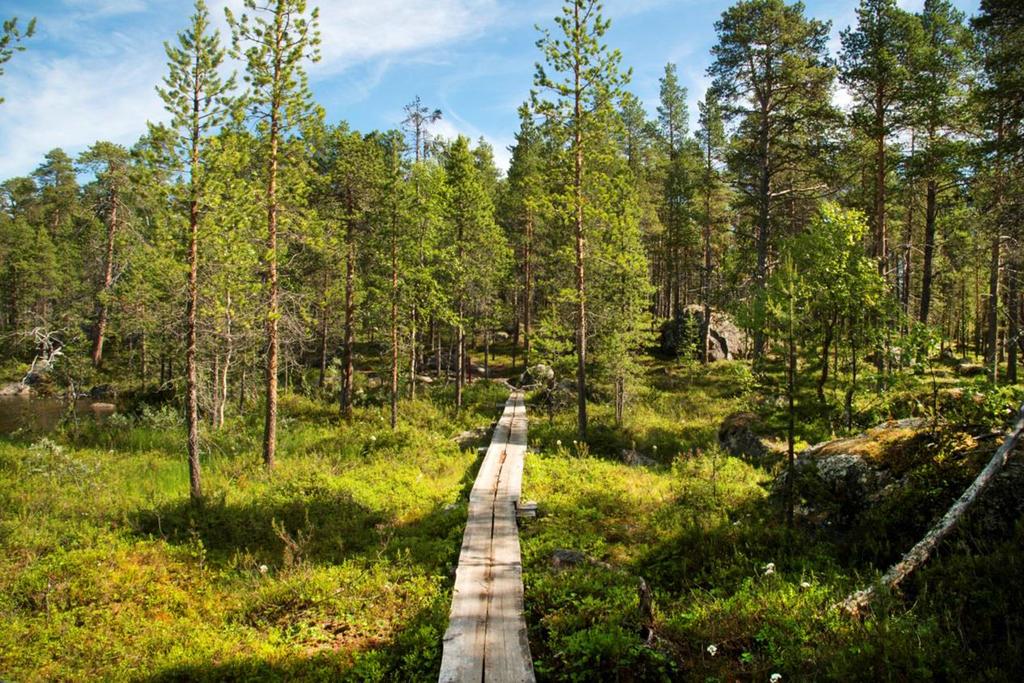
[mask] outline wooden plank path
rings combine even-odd
[[[470,494],[467,522],[457,569],[448,628],[444,636],[440,678],[441,683],[464,682],[531,682],[535,680],[523,611],[522,571],[516,509],[519,501],[527,439],[527,421],[522,392],[514,391],[506,403]]]

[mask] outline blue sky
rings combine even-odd
[[[443,109],[444,117],[435,132],[450,137],[458,133],[485,138],[494,145],[499,164],[505,164],[517,124],[516,107],[528,96],[538,55],[536,23],[549,27],[561,4],[558,0],[320,0],[320,5],[323,61],[309,69],[313,90],[331,122],[346,120],[360,130],[395,128],[403,118],[402,106],[418,93],[426,105]],[[0,106],[0,179],[28,173],[37,166],[46,151],[60,146],[73,155],[99,138],[130,144],[145,130],[145,122],[166,118],[154,89],[166,70],[162,44],[183,28],[192,9],[192,0],[0,0],[0,16],[38,17],[37,35],[6,66],[0,89],[7,102]],[[634,68],[631,88],[653,113],[657,103],[658,81],[666,62],[676,62],[682,82],[688,87],[692,114],[708,83],[705,73],[715,39],[714,22],[731,2],[704,0],[605,0],[605,15],[613,20],[607,43],[622,50],[624,65]],[[833,46],[838,47],[838,31],[853,22],[856,0],[807,0],[807,14],[833,22]],[[239,8],[242,0],[206,0],[226,36],[222,7]],[[955,0],[968,15],[977,10],[977,0]],[[901,0],[902,7],[918,10],[924,0]]]

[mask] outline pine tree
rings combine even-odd
[[[703,363],[709,362],[709,354],[712,306],[712,279],[714,271],[714,252],[716,227],[720,227],[725,208],[724,186],[719,169],[726,142],[725,130],[720,108],[713,91],[707,91],[704,101],[698,103],[699,115],[699,125],[696,136],[701,156],[701,175],[700,186],[701,200],[699,209],[701,226],[703,262],[701,272],[701,300],[703,307],[703,323],[700,332],[700,358]]]
[[[307,17],[305,0],[274,0],[265,6],[253,0],[245,0],[245,6],[253,15],[243,14],[239,20],[226,8],[227,19],[232,31],[234,56],[243,57],[247,66],[245,79],[249,86],[247,105],[267,136],[265,207],[267,215],[267,235],[265,265],[267,294],[265,383],[266,397],[263,460],[268,470],[274,467],[276,445],[279,341],[278,336],[279,302],[278,251],[278,221],[281,207],[278,196],[278,174],[282,141],[291,129],[320,114],[311,104],[307,77],[302,62],[319,60],[318,11],[315,7]]]
[[[543,175],[540,134],[528,105],[523,103],[519,109],[520,127],[516,134],[508,174],[508,191],[505,196],[504,209],[509,224],[507,230],[511,237],[510,242],[516,246],[520,267],[521,297],[516,318],[513,351],[513,358],[519,343],[518,335],[521,322],[523,336],[522,341],[524,365],[528,367],[531,360],[531,338],[533,318],[535,272],[534,267],[534,238],[544,199]]]
[[[1007,353],[1007,381],[1014,384],[1018,379],[1018,357],[1024,350],[1024,337],[1021,326],[1024,262],[1021,246],[1024,236],[1018,218],[1024,210],[1024,178],[1019,161],[1024,153],[1024,16],[1018,3],[1011,0],[982,0],[979,14],[971,21],[978,34],[982,57],[983,79],[977,96],[980,101],[982,124],[989,135],[983,146],[983,164],[993,175],[993,209],[996,237],[1007,238],[1010,246],[1006,265]]]
[[[908,13],[900,9],[894,0],[861,0],[857,13],[857,26],[841,32],[840,77],[855,101],[851,124],[872,140],[874,147],[873,200],[871,215],[873,230],[872,250],[880,273],[887,274],[889,269],[889,240],[886,214],[887,162],[887,146],[890,139],[904,124],[911,77],[910,61],[921,39],[919,23]]]
[[[164,81],[165,87],[156,88],[172,118],[171,126],[182,157],[186,159],[189,181],[188,196],[186,345],[186,420],[191,499],[196,502],[202,498],[199,456],[197,350],[197,327],[199,251],[199,230],[204,201],[203,167],[206,137],[226,120],[232,105],[228,96],[234,86],[234,79],[222,80],[219,71],[226,53],[220,44],[219,32],[210,32],[209,13],[203,0],[196,0],[189,28],[178,35],[178,46],[165,43],[169,72]]]
[[[965,99],[964,82],[969,36],[963,23],[964,15],[945,0],[927,0],[919,17],[924,36],[921,46],[912,56],[913,79],[910,106],[911,125],[919,132],[919,150],[910,160],[912,172],[925,183],[926,200],[922,274],[919,320],[927,325],[931,308],[939,198],[942,193],[957,188],[955,180],[964,148],[962,141],[953,139],[948,133],[959,129],[963,121]]]
[[[79,156],[77,163],[87,171],[95,174],[95,208],[103,217],[106,227],[102,263],[102,275],[96,298],[96,310],[91,357],[93,366],[98,368],[102,364],[105,339],[109,320],[118,233],[125,214],[124,197],[130,185],[129,169],[130,161],[129,152],[124,147],[108,142],[97,142]]]
[[[620,71],[621,54],[601,42],[610,24],[601,14],[602,4],[596,0],[564,0],[561,16],[554,18],[562,36],[557,38],[545,30],[537,43],[549,70],[538,63],[534,85],[555,96],[553,101],[547,101],[534,94],[534,107],[551,125],[559,129],[559,137],[568,140],[571,155],[572,175],[564,207],[571,220],[574,235],[576,316],[575,329],[577,396],[577,426],[581,439],[586,438],[587,426],[587,245],[587,233],[585,184],[592,145],[602,143],[609,135],[608,119],[614,117],[613,104],[619,97],[622,85],[629,81],[629,73]]]
[[[25,46],[20,43],[34,35],[36,24],[36,18],[31,19],[23,32],[18,25],[18,17],[13,17],[4,21],[0,35],[0,77],[4,74],[3,65],[11,59],[15,52],[25,51]],[[0,96],[0,105],[4,102],[4,98]]]
[[[674,157],[678,152],[686,138],[688,131],[688,110],[686,102],[687,89],[679,85],[676,64],[668,62],[664,69],[664,74],[659,81],[659,87],[660,103],[657,110],[659,127],[661,134],[667,145],[670,157]]]
[[[470,311],[479,310],[494,294],[507,266],[509,257],[506,243],[494,220],[494,207],[469,146],[468,138],[460,135],[445,152],[446,218],[451,232],[453,257],[450,263],[455,301],[456,359],[455,409],[461,411],[467,370],[466,359],[467,354],[466,331]]]
[[[407,117],[401,122],[413,139],[414,160],[418,162],[427,158],[432,145],[432,140],[429,130],[430,125],[442,119],[443,115],[440,109],[432,110],[421,102],[420,96],[416,95],[412,101],[403,107]]]
[[[719,41],[712,49],[714,61],[708,71],[726,119],[741,119],[731,160],[744,201],[752,212],[755,256],[754,277],[754,357],[759,360],[764,353],[763,298],[781,217],[774,214],[781,197],[822,189],[819,182],[781,187],[783,179],[810,168],[819,154],[815,154],[836,115],[830,103],[834,72],[827,55],[828,23],[806,18],[803,3],[786,4],[783,0],[742,0],[725,11],[716,25]]]

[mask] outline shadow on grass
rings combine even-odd
[[[437,506],[422,515],[400,520],[390,513],[361,504],[347,491],[334,489],[309,479],[290,481],[268,491],[260,499],[241,502],[227,502],[223,494],[211,497],[197,505],[184,498],[152,507],[139,509],[128,515],[131,526],[138,536],[160,538],[177,545],[201,544],[207,561],[221,567],[238,561],[275,566],[288,566],[300,563],[337,564],[356,557],[387,557],[401,555],[421,565],[439,568],[451,562],[460,542],[466,514],[465,504],[482,461],[479,455],[462,475],[458,490],[460,504]]]
[[[394,635],[387,639],[363,638],[354,640],[342,633],[338,641],[321,645],[321,649],[309,653],[271,660],[258,658],[240,658],[227,661],[204,661],[175,666],[134,678],[138,682],[166,683],[204,681],[363,681],[367,680],[420,681],[436,681],[440,667],[443,633],[447,623],[447,595],[439,596],[432,604],[418,612],[394,629]]]
[[[235,504],[217,498],[196,506],[186,499],[136,511],[129,520],[139,535],[160,537],[174,544],[193,544],[200,540],[208,561],[223,565],[240,553],[248,553],[257,561],[269,564],[289,564],[301,562],[336,563],[371,546],[379,540],[378,527],[389,522],[388,517],[355,502],[348,493],[325,491],[295,492],[288,498],[276,492],[273,499]]]

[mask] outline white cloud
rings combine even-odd
[[[71,50],[64,56],[48,58],[45,50],[18,56],[0,85],[7,102],[0,106],[0,179],[29,172],[49,149],[60,146],[73,154],[99,138],[129,144],[145,131],[145,121],[165,118],[161,103],[154,90],[166,70],[161,42],[173,39],[174,29],[149,27],[132,36],[109,33],[93,21],[101,16],[125,15],[154,9],[146,0],[63,0],[69,12],[40,18],[41,27]],[[416,2],[405,0],[333,0],[321,2],[322,62],[310,70],[314,80],[329,78],[355,64],[377,59],[380,63],[360,86],[359,100],[380,81],[393,57],[427,56],[426,51],[479,34],[494,24],[500,16],[498,0],[439,0]],[[240,0],[218,0],[209,4],[211,13],[222,28],[222,38],[228,40],[223,9],[227,4],[238,14],[242,9]]]
[[[333,0],[319,3],[320,8],[320,20],[322,61],[309,70],[314,77],[334,74],[360,62],[379,57],[388,57],[431,49],[461,39],[477,36],[496,22],[501,15],[498,0]],[[226,5],[238,16],[245,11],[240,0],[220,0],[211,4],[211,12],[220,18]]]
[[[154,89],[163,71],[162,59],[134,54],[118,60],[85,60],[75,57],[66,57],[50,61],[28,60],[2,85],[8,102],[0,106],[0,178],[26,173],[36,166],[49,149],[60,147],[73,154],[97,140],[108,140],[128,144],[134,142],[145,129],[145,121],[163,118],[162,104]]]

